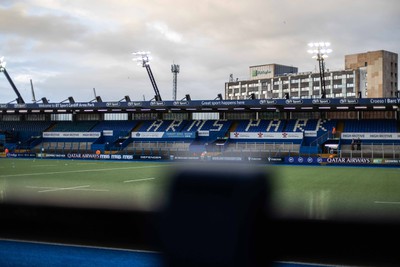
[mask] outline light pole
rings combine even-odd
[[[176,64],[172,64],[174,65],[171,65],[171,71],[173,74],[173,100],[176,101],[177,97],[177,74],[178,74],[180,70],[180,66]]]
[[[325,78],[325,72],[324,59],[328,57],[328,54],[332,52],[332,49],[328,48],[330,47],[330,43],[326,42],[317,42],[313,43],[309,43],[308,45],[310,48],[307,53],[313,54],[313,58],[317,60],[319,64],[320,87],[321,89],[321,98],[326,98],[326,94],[325,81],[324,76]]]

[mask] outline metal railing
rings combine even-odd
[[[338,152],[338,156],[343,157],[354,157],[375,158],[396,159],[400,159],[400,143],[361,143],[360,147],[348,145],[342,145],[340,150]]]

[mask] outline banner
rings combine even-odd
[[[131,135],[132,138],[162,138],[164,134],[164,132],[132,132]]]
[[[43,132],[43,138],[98,138],[102,135],[101,134],[100,132]]]
[[[183,139],[181,138],[188,139],[192,139],[196,138],[196,132],[132,132],[131,135],[132,138],[178,138]]]
[[[342,139],[348,139],[346,140],[356,139],[360,138],[362,140],[366,140],[364,139],[371,140],[400,140],[400,133],[365,133],[355,132],[353,133],[342,133],[341,136]]]
[[[103,130],[103,136],[113,136],[113,130]]]
[[[36,154],[34,153],[13,153],[11,152],[6,154],[6,157],[11,158],[35,158],[36,156]]]
[[[303,139],[303,132],[230,132],[230,138],[233,139]]]

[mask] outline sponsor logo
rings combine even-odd
[[[272,73],[270,70],[252,70],[252,77],[255,77],[259,75],[266,75]]]
[[[264,158],[258,157],[248,157],[248,161],[262,161],[263,159]]]
[[[185,106],[189,105],[189,101],[174,101],[173,104],[175,106]]]
[[[284,102],[287,104],[302,104],[303,102],[303,100],[301,99],[288,99]]]
[[[120,105],[120,103],[118,102],[107,102],[106,105],[108,107],[119,107]]]
[[[76,153],[69,153],[68,155],[67,153],[67,158],[73,159],[77,158],[78,159],[99,159],[100,157],[100,155],[94,154],[90,154],[84,153],[86,154]]]
[[[151,101],[150,104],[150,106],[165,106],[165,102],[163,101]]]
[[[312,102],[314,104],[329,104],[331,103],[330,99],[313,99]]]
[[[156,156],[146,155],[142,155],[141,154],[140,159],[145,159],[156,160],[160,160],[163,158],[160,156]]]
[[[358,99],[340,99],[339,103],[342,104],[356,104],[358,103]]]
[[[335,157],[333,158],[327,158],[327,163],[342,164],[368,164],[372,163],[371,159],[367,158],[339,158]]]
[[[142,102],[128,102],[128,104],[127,105],[131,107],[133,106],[134,107],[141,107],[142,106]]]
[[[284,158],[278,157],[268,157],[267,160],[268,158],[268,162],[283,162],[284,160]]]
[[[258,102],[262,105],[266,104],[270,104],[274,105],[272,104],[277,104],[277,101],[275,100],[265,99],[263,99]]]

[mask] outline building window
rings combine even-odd
[[[353,92],[348,92],[347,95],[347,97],[354,97],[355,95],[355,93]]]

